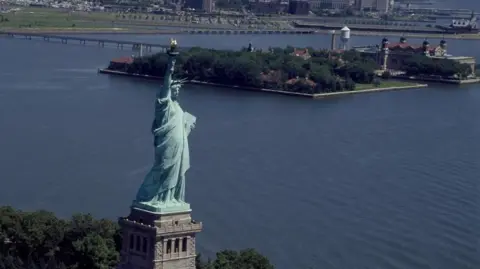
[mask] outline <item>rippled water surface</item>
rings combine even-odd
[[[195,218],[204,222],[204,230],[199,236],[199,251],[209,256],[220,249],[253,247],[265,254],[281,269],[304,268],[337,269],[367,268],[452,269],[480,268],[479,248],[480,176],[480,90],[478,86],[453,87],[437,86],[421,89],[312,100],[228,90],[186,86],[181,95],[182,107],[198,117],[197,127],[191,135],[192,167],[188,173],[187,198],[192,204]],[[159,83],[98,75],[95,70],[106,65],[109,59],[132,52],[71,45],[0,39],[0,50],[4,52],[0,68],[0,204],[9,204],[22,209],[49,209],[64,217],[79,211],[113,219],[128,212],[128,206],[153,159],[152,140],[149,131],[152,118],[154,92]],[[464,51],[475,46],[462,44]]]

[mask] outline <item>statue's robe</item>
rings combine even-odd
[[[185,173],[190,167],[190,161],[188,141],[188,135],[195,122],[195,117],[188,113],[183,111],[178,102],[173,100],[169,96],[165,98],[157,98],[155,106],[155,118],[152,125],[152,132],[154,136],[155,156],[155,161],[153,166],[145,178],[143,183],[138,192],[136,198],[136,202],[151,204],[156,204],[168,190],[173,191],[176,201],[184,201],[185,197]]]

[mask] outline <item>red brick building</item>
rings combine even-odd
[[[413,55],[424,55],[424,56],[436,59],[449,59],[461,63],[470,65],[473,73],[475,73],[476,58],[468,56],[454,56],[447,53],[447,43],[445,40],[441,40],[438,44],[431,44],[426,40],[421,44],[414,44],[408,43],[406,37],[401,37],[399,42],[390,43],[387,37],[383,39],[380,45],[360,47],[356,47],[353,49],[365,54],[371,55],[383,70],[400,70],[407,58]]]

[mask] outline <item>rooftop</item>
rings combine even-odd
[[[406,42],[395,42],[393,43],[389,43],[387,44],[387,48],[391,51],[400,50],[404,51],[406,50],[410,50],[414,51],[421,50],[423,51],[423,44],[410,44]],[[355,47],[354,49],[361,52],[376,52],[382,47],[379,45],[368,45],[370,46],[365,46]],[[430,52],[434,52],[440,45],[429,45],[428,49]]]
[[[129,64],[133,63],[134,59],[131,57],[119,57],[121,58],[116,58],[111,60],[111,63],[128,64]]]

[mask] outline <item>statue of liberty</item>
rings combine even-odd
[[[155,107],[155,117],[153,121],[151,131],[154,136],[155,160],[152,168],[145,177],[143,182],[137,193],[133,206],[142,209],[155,212],[172,212],[190,210],[189,204],[185,202],[185,174],[190,166],[188,139],[187,139],[190,132],[194,127],[196,119],[193,115],[183,111],[178,102],[178,96],[181,86],[184,81],[173,80],[172,77],[177,54],[176,47],[177,43],[172,38],[170,49],[168,52],[169,60],[165,74],[163,87],[158,90],[156,94]]]

